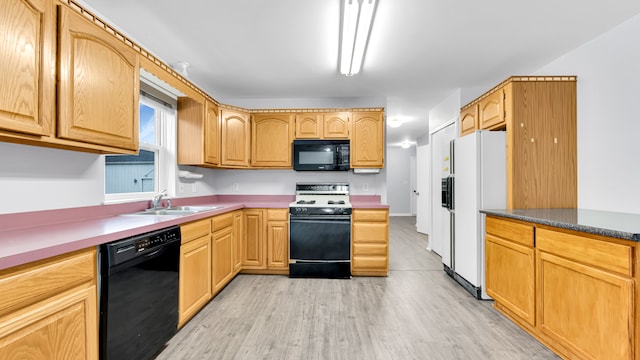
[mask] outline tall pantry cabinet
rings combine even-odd
[[[461,119],[468,119],[461,135],[465,135],[475,130],[506,130],[507,142],[507,208],[512,209],[543,208],[575,208],[577,204],[577,156],[576,123],[576,76],[529,76],[527,77],[510,77],[461,109]],[[471,127],[475,118],[475,127]]]

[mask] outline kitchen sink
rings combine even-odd
[[[222,208],[222,206],[174,206],[176,207],[148,209],[143,211],[125,215],[153,215],[157,216],[160,215],[183,216],[193,214],[200,212],[214,210]]]

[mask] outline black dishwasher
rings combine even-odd
[[[176,226],[102,245],[100,251],[101,284],[100,289],[100,360],[115,360],[130,359],[143,360],[150,359],[162,349],[167,341],[177,332],[178,314],[178,296],[180,237],[180,228]]]

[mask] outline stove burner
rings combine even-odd
[[[330,200],[327,203],[327,204],[332,205],[336,204],[343,205],[345,204],[345,201],[343,200],[338,201]]]
[[[299,200],[295,203],[298,204],[314,204],[317,202],[314,200]]]

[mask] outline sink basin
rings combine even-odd
[[[174,206],[176,207],[165,208],[149,209],[131,214],[128,215],[153,215],[157,216],[160,215],[183,216],[205,211],[215,210],[223,207],[221,206]]]

